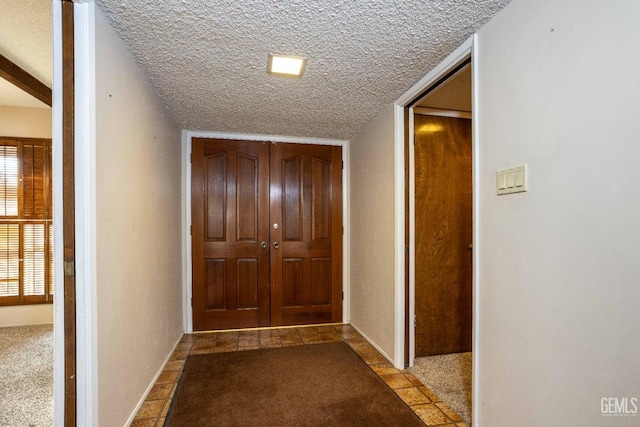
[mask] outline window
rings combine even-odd
[[[51,141],[38,139],[0,138],[0,305],[11,305],[49,303],[53,301],[53,234],[52,211],[51,166]]]

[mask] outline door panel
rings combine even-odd
[[[227,156],[225,151],[211,156],[206,159],[207,164],[205,171],[205,175],[207,179],[207,185],[205,195],[205,200],[207,212],[206,219],[207,227],[207,240],[211,241],[216,240],[224,241],[226,234],[226,199],[227,177],[226,172]]]
[[[283,240],[290,241],[300,241],[302,238],[302,218],[303,214],[302,210],[303,206],[302,199],[302,187],[303,183],[302,176],[303,165],[301,155],[282,160],[282,202],[283,206],[282,219]]]
[[[341,321],[342,315],[342,171],[341,148],[321,145],[277,144],[271,147],[271,205],[272,241],[279,244],[279,249],[271,248],[272,284],[272,325],[290,325]]]
[[[331,322],[340,322],[342,317],[342,164],[340,147],[294,144],[274,144],[254,142],[194,138],[192,146],[193,305],[194,329],[199,330]]]
[[[416,256],[415,261],[416,357],[470,351],[472,326],[472,254],[469,246],[472,240],[471,121],[467,119],[415,115],[415,210]]]
[[[313,299],[312,301],[314,305],[331,304],[331,258],[316,258],[312,260],[312,281]]]
[[[192,215],[193,265],[193,310],[195,330],[266,326],[270,325],[269,260],[269,250],[261,247],[261,242],[267,242],[269,235],[268,226],[269,145],[265,143],[203,139],[194,138],[192,146]]]

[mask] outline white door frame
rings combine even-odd
[[[63,242],[63,231],[61,226],[63,218],[63,196],[62,192],[63,178],[62,144],[63,140],[62,117],[62,3],[58,1],[53,1],[52,7],[53,68],[52,109],[53,119],[52,170],[53,188],[54,242]],[[63,251],[55,244],[54,249],[54,386],[54,425],[64,425],[65,370],[64,303]]]
[[[81,426],[97,425],[98,411],[96,260],[97,256],[96,238],[95,159],[95,6],[94,0],[73,0],[74,5],[75,127],[74,148],[76,256],[75,260],[76,294],[76,425]],[[54,218],[55,242],[62,242],[62,113],[62,0],[53,0],[53,43],[54,65],[53,102],[54,126],[53,172],[54,184]],[[56,245],[54,288],[54,344],[55,350],[54,373],[54,425],[64,425],[64,333],[61,329],[64,325],[62,249]]]
[[[183,263],[183,325],[185,333],[193,333],[193,316],[191,303],[192,297],[192,242],[190,230],[191,226],[191,142],[193,137],[242,140],[261,142],[267,141],[281,143],[314,144],[340,146],[342,150],[343,169],[342,173],[343,223],[344,227],[343,240],[343,286],[344,298],[342,302],[343,308],[343,323],[349,323],[350,292],[349,279],[349,211],[348,207],[349,195],[349,145],[347,140],[301,137],[279,136],[251,134],[239,134],[216,132],[183,131],[182,136],[183,169],[182,180],[183,233],[182,253]]]
[[[396,334],[394,364],[398,367],[404,366],[405,284],[405,203],[404,199],[407,185],[410,191],[409,206],[409,225],[411,231],[415,229],[415,198],[410,196],[415,194],[415,186],[414,177],[410,174],[408,183],[405,183],[405,164],[404,160],[405,144],[405,126],[404,109],[409,106],[423,93],[456,67],[471,57],[475,57],[475,35],[465,41],[465,42],[395,102],[394,137],[396,197],[395,203],[396,239],[396,285],[395,328]],[[477,97],[477,77],[475,61],[472,61],[472,122],[473,130],[472,134],[473,226],[473,338],[472,342],[473,364],[477,367],[478,329],[478,298],[477,263],[479,246],[477,236],[478,220],[477,216],[478,208],[477,190],[478,180],[478,147],[476,111]],[[415,237],[415,233],[409,232],[409,240],[409,319],[415,319]],[[415,357],[415,330],[412,326],[409,331],[409,363],[412,367]],[[413,111],[409,113],[409,139],[413,140]],[[477,387],[476,370],[473,372],[473,393],[477,397]],[[413,157],[410,151],[409,170],[414,171]],[[474,399],[474,407],[478,400]]]
[[[99,413],[98,384],[98,346],[97,287],[97,240],[96,236],[97,224],[96,187],[96,129],[95,32],[95,3],[91,1],[81,1],[74,4],[75,54],[75,151],[76,197],[75,204],[76,226],[76,348],[77,355],[76,362],[77,383],[76,388],[77,413],[76,418],[77,425],[97,425]]]

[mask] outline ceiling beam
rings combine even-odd
[[[52,90],[47,86],[4,56],[0,54],[0,76],[42,102],[51,107],[52,105]]]

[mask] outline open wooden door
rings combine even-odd
[[[241,141],[194,138],[192,144],[192,217],[193,315],[195,330],[224,329],[314,323],[339,322],[342,318],[342,171],[341,148],[332,146]]]
[[[471,120],[458,118],[415,115],[415,266],[416,357],[471,351],[472,338],[472,167]]]

